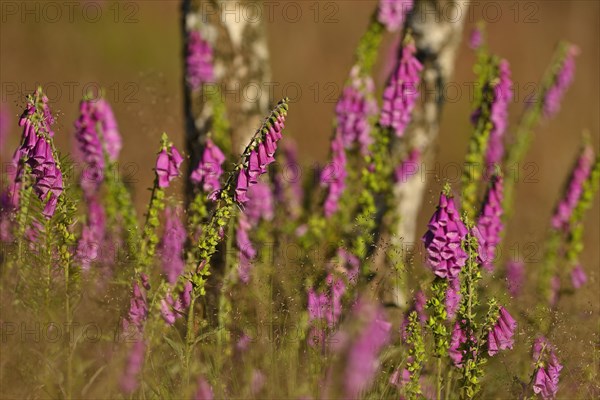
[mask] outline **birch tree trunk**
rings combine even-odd
[[[199,30],[202,38],[210,43],[214,52],[215,85],[220,89],[221,97],[225,102],[227,115],[230,125],[232,148],[235,156],[241,151],[268,111],[270,100],[268,86],[271,76],[269,54],[266,37],[264,12],[261,1],[255,0],[182,0],[182,22],[183,38],[187,37],[189,30]],[[186,83],[184,73],[184,97],[186,145],[187,151],[190,156],[190,170],[196,166],[199,160],[204,138],[212,126],[212,110],[201,90],[195,91],[191,90]],[[184,42],[184,56],[188,44]]]

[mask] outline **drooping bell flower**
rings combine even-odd
[[[125,369],[120,381],[120,386],[122,391],[127,394],[131,394],[137,390],[139,386],[139,375],[142,369],[144,361],[146,346],[144,340],[136,340],[131,347],[127,360]]]
[[[513,296],[517,296],[520,294],[524,279],[524,264],[519,261],[509,261],[506,268],[506,272],[507,284],[509,293]]]
[[[104,242],[106,230],[106,215],[103,207],[96,197],[91,197],[87,199],[88,205],[88,219],[86,224],[82,229],[81,239],[79,240],[77,248],[77,258],[81,265],[82,269],[87,270],[89,269],[93,261],[98,259],[100,255],[99,251],[102,247]]]
[[[285,119],[288,107],[287,103],[288,99],[281,100],[266,120],[244,152],[242,159],[242,163],[238,169],[236,185],[234,196],[235,201],[242,205],[248,201],[247,193],[249,188],[257,183],[260,176],[267,172],[267,166],[275,161],[274,155],[279,141],[282,137],[282,132],[285,126]]]
[[[321,186],[328,188],[324,206],[324,213],[327,218],[331,217],[338,209],[340,199],[345,189],[347,176],[346,165],[347,160],[341,135],[337,134],[331,143],[331,148],[332,160],[322,171],[320,177]]]
[[[380,23],[385,26],[388,31],[393,32],[403,27],[406,17],[414,7],[414,0],[380,0],[379,5],[377,18]]]
[[[165,211],[165,226],[163,235],[160,246],[160,251],[162,259],[162,268],[167,280],[171,284],[175,284],[182,273],[184,269],[184,263],[183,254],[186,237],[186,230],[184,225],[179,216],[181,211],[172,207],[167,207]]]
[[[423,237],[423,241],[427,252],[427,262],[434,274],[440,277],[449,279],[458,277],[461,269],[465,264],[468,256],[461,246],[462,241],[468,232],[455,206],[453,198],[447,195],[448,191],[441,193],[437,209],[431,218],[428,225],[428,230]]]
[[[581,288],[587,281],[587,276],[581,265],[576,265],[571,271],[571,281],[574,288],[577,289]]]
[[[101,131],[101,138],[106,152],[110,161],[115,162],[117,161],[122,147],[122,140],[113,111],[108,101],[103,98],[95,100],[95,110],[96,118],[100,125]]]
[[[418,87],[420,79],[420,72],[424,68],[415,56],[416,49],[414,42],[410,41],[403,46],[401,58],[384,91],[383,98],[383,104],[379,122],[382,127],[392,128],[398,137],[402,137],[407,126],[411,119],[412,112],[416,104],[419,94]]]
[[[534,393],[539,395],[545,400],[555,398],[558,391],[560,373],[563,367],[560,363],[555,353],[555,349],[543,336],[535,340],[533,347],[533,358],[536,365],[536,369],[534,373],[533,388]]]
[[[359,144],[362,155],[368,154],[368,148],[372,141],[370,134],[371,128],[369,119],[375,115],[378,111],[376,102],[373,95],[374,89],[374,83],[371,77],[361,75],[359,66],[354,66],[351,71],[349,82],[344,88],[336,106],[337,128],[337,132],[340,134],[345,147],[350,149],[355,143]]]
[[[579,53],[579,48],[574,45],[566,45],[565,54],[559,65],[556,66],[556,71],[551,85],[544,94],[543,105],[543,113],[545,118],[550,118],[556,114],[560,108],[560,104],[564,95],[571,84],[573,80],[575,72],[575,58]]]
[[[483,244],[479,243],[481,249],[485,251],[485,259],[483,259],[483,266],[487,271],[492,271],[494,267],[494,261],[496,257],[496,249],[501,239],[500,235],[503,229],[502,217],[503,213],[502,203],[503,199],[503,181],[502,177],[497,175],[493,178],[493,182],[489,189],[480,215],[477,222],[477,226],[483,238]]]
[[[510,67],[508,61],[502,59],[498,65],[498,80],[494,87],[494,98],[491,105],[490,116],[490,120],[492,124],[492,128],[489,135],[489,140],[487,149],[486,160],[488,165],[498,164],[502,161],[504,154],[504,136],[508,123],[508,108],[513,96],[512,84]]]
[[[583,191],[583,186],[589,175],[594,161],[594,153],[593,148],[589,145],[585,145],[571,174],[570,179],[563,198],[557,206],[552,221],[552,225],[554,229],[561,230],[568,230],[571,216]]]
[[[169,325],[173,325],[177,319],[183,316],[185,312],[187,312],[191,304],[192,286],[191,282],[187,281],[186,282],[183,289],[178,295],[173,293],[172,293],[170,289],[165,298],[161,300],[161,304],[160,311],[164,321]]]
[[[355,306],[353,312],[356,318],[366,320],[366,324],[362,329],[356,339],[351,343],[347,357],[346,367],[344,374],[344,383],[345,393],[347,398],[358,398],[360,393],[371,385],[379,367],[378,358],[380,352],[389,342],[391,329],[391,325],[385,318],[385,316],[381,309],[373,305],[365,303],[359,300]]]
[[[183,158],[175,147],[171,143],[169,146],[164,145],[157,158],[155,170],[158,180],[158,188],[167,188],[172,180],[179,176],[180,172],[179,169],[183,161]]]
[[[493,357],[499,350],[512,349],[514,342],[514,334],[517,324],[516,322],[504,307],[500,307],[498,320],[488,334],[488,354]]]
[[[49,108],[47,98],[39,88],[33,95],[29,96],[27,106],[19,121],[19,126],[23,127],[22,143],[13,156],[13,163],[16,167],[15,184],[21,184],[25,168],[25,162],[31,169],[31,173],[34,179],[33,186],[34,191],[41,201],[46,203],[42,213],[47,218],[53,217],[59,197],[62,193],[63,189],[62,173],[56,162],[50,141],[54,135],[51,125],[55,122]]]
[[[196,30],[192,30],[188,32],[187,41],[186,68],[187,75],[186,78],[188,85],[194,90],[198,89],[202,84],[212,82],[214,78],[213,61],[213,50],[211,45],[201,37],[200,32]]]
[[[221,189],[220,179],[223,172],[222,165],[225,160],[225,156],[217,145],[216,146],[209,137],[206,142],[201,160],[195,170],[191,173],[190,178],[193,183],[197,185],[202,185],[202,190],[208,194]]]

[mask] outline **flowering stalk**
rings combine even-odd
[[[479,189],[483,174],[490,135],[495,125],[492,121],[492,111],[500,99],[496,97],[498,81],[498,61],[495,57],[484,52],[480,52],[476,66],[478,77],[477,87],[482,89],[476,92],[475,109],[471,117],[475,127],[474,131],[470,139],[465,160],[465,165],[461,179],[462,183],[462,209],[470,219],[474,219],[478,206]]]
[[[425,348],[423,338],[422,326],[418,315],[416,311],[412,311],[409,316],[409,322],[407,328],[407,338],[406,342],[411,346],[409,350],[409,356],[411,360],[407,365],[407,369],[410,374],[410,381],[405,388],[409,399],[416,399],[421,397],[422,393],[419,381],[422,369],[425,362]]]
[[[202,233],[195,252],[195,258],[198,265],[188,278],[194,286],[194,292],[198,295],[204,295],[206,278],[210,273],[208,266],[218,244],[223,238],[223,229],[228,223],[233,211],[233,207],[238,203],[241,207],[247,200],[246,195],[248,188],[256,183],[259,175],[265,173],[267,165],[272,162],[272,158],[276,148],[276,143],[281,137],[281,133],[287,113],[289,100],[285,98],[279,102],[257,131],[242,154],[240,162],[220,191],[213,193],[212,197],[217,203],[215,210],[209,222]]]
[[[506,170],[504,208],[507,218],[512,215],[513,193],[518,176],[519,166],[528,150],[533,138],[533,131],[543,119],[550,119],[558,110],[558,105],[572,79],[574,71],[574,57],[577,53],[575,45],[562,41],[558,46],[550,65],[542,81],[541,95],[532,100],[528,103],[515,132],[514,141],[509,147],[504,162]]]
[[[503,179],[501,175],[496,175],[492,178],[492,182],[488,190],[481,213],[478,218],[477,222],[477,226],[482,236],[483,240],[481,244],[483,266],[487,271],[492,271],[494,267],[494,262],[496,258],[496,248],[500,242],[500,236],[504,227],[502,220],[503,208],[502,210],[503,183]]]
[[[169,142],[167,134],[163,133],[161,140],[161,148],[157,158],[155,170],[156,174],[149,205],[147,209],[146,220],[142,235],[141,266],[135,268],[137,273],[141,272],[138,268],[144,268],[151,264],[154,256],[159,239],[156,232],[160,224],[159,214],[165,207],[164,201],[165,197],[164,189],[167,188],[172,180],[179,176],[179,169],[183,161],[182,157],[174,146]]]

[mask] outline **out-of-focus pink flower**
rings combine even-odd
[[[391,324],[386,321],[384,313],[377,307],[359,300],[356,304],[353,313],[356,317],[367,321],[366,324],[355,340],[351,343],[347,359],[345,374],[345,392],[347,398],[357,398],[361,392],[369,387],[378,369],[378,357],[380,352],[387,344],[390,338]]]
[[[510,67],[508,61],[502,59],[498,66],[498,81],[494,87],[494,98],[491,106],[490,119],[493,126],[490,132],[489,141],[487,149],[486,160],[488,165],[498,164],[502,161],[504,154],[504,135],[508,122],[508,108],[513,96],[512,84]]]
[[[507,265],[506,273],[508,290],[512,296],[517,296],[520,294],[524,279],[524,264],[519,261],[510,261]]]
[[[492,184],[488,191],[482,210],[477,222],[477,226],[484,240],[484,243],[479,243],[479,248],[485,251],[485,257],[483,260],[483,266],[487,271],[492,271],[494,267],[494,263],[496,256],[496,248],[500,241],[500,236],[503,229],[502,217],[503,213],[502,203],[503,197],[503,180],[501,176],[495,176]]]
[[[380,0],[377,17],[379,22],[385,26],[388,31],[392,32],[398,30],[403,26],[407,16],[413,8],[414,4],[414,0]]]
[[[337,134],[331,143],[331,147],[332,161],[322,170],[320,178],[321,186],[329,188],[328,190],[324,205],[324,213],[327,218],[331,217],[338,209],[340,200],[346,186],[346,176],[347,178],[346,164],[347,160],[341,135]]]
[[[187,74],[186,79],[189,86],[195,90],[205,83],[209,83],[214,80],[213,59],[213,50],[211,45],[201,37],[200,32],[196,30],[193,30],[188,33],[187,40],[186,69]]]
[[[584,285],[587,281],[587,276],[581,265],[576,265],[571,271],[571,278],[572,284],[575,289],[578,289]]]
[[[139,386],[139,375],[142,369],[145,355],[146,346],[144,340],[135,341],[130,349],[123,375],[121,378],[120,385],[123,392],[127,394],[131,394],[137,390]]]
[[[552,226],[556,229],[568,230],[571,216],[583,191],[583,186],[590,173],[594,159],[594,153],[593,149],[590,145],[586,145],[582,150],[576,165],[571,174],[570,179],[563,198],[556,208],[552,221]]]
[[[421,155],[419,150],[415,147],[409,154],[406,160],[403,161],[400,166],[395,169],[395,179],[397,183],[404,183],[408,181],[411,177],[418,173],[419,169],[420,159]]]
[[[458,310],[460,303],[461,298],[460,291],[460,280],[457,278],[450,280],[446,294],[445,302],[447,317],[450,320],[454,319]]]
[[[410,42],[403,47],[402,51],[402,55],[396,70],[390,79],[383,95],[383,104],[379,122],[381,126],[392,128],[398,137],[402,137],[406,127],[410,121],[412,113],[419,95],[418,87],[420,79],[420,72],[424,68],[415,56],[416,48],[414,43]]]
[[[167,277],[167,281],[172,284],[176,283],[184,268],[183,252],[186,239],[186,230],[184,224],[180,218],[181,210],[171,207],[167,207],[165,211],[165,226],[163,236],[160,245],[160,250],[162,261],[162,267],[163,271]]]
[[[191,173],[190,178],[192,182],[198,185],[202,185],[203,191],[207,193],[211,193],[221,188],[220,179],[223,172],[222,165],[225,160],[225,157],[221,150],[209,139],[207,139],[201,159],[196,169]]]
[[[468,340],[464,332],[461,328],[458,320],[454,325],[454,327],[451,336],[451,340],[450,345],[448,350],[449,356],[453,362],[455,366],[461,367],[463,359],[464,351],[461,347]]]
[[[544,95],[543,104],[543,112],[545,117],[549,118],[555,115],[559,111],[561,102],[563,97],[573,80],[575,73],[575,58],[579,53],[579,47],[572,45],[568,45],[563,59],[557,69],[552,85],[547,90]]]
[[[195,400],[213,400],[214,398],[213,390],[211,386],[203,377],[199,377],[197,383],[197,389],[196,393],[194,397]]]

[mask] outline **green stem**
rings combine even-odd
[[[437,368],[436,389],[436,398],[437,400],[441,400],[441,396],[442,378],[441,373],[442,375],[442,361],[441,357],[437,357]]]

